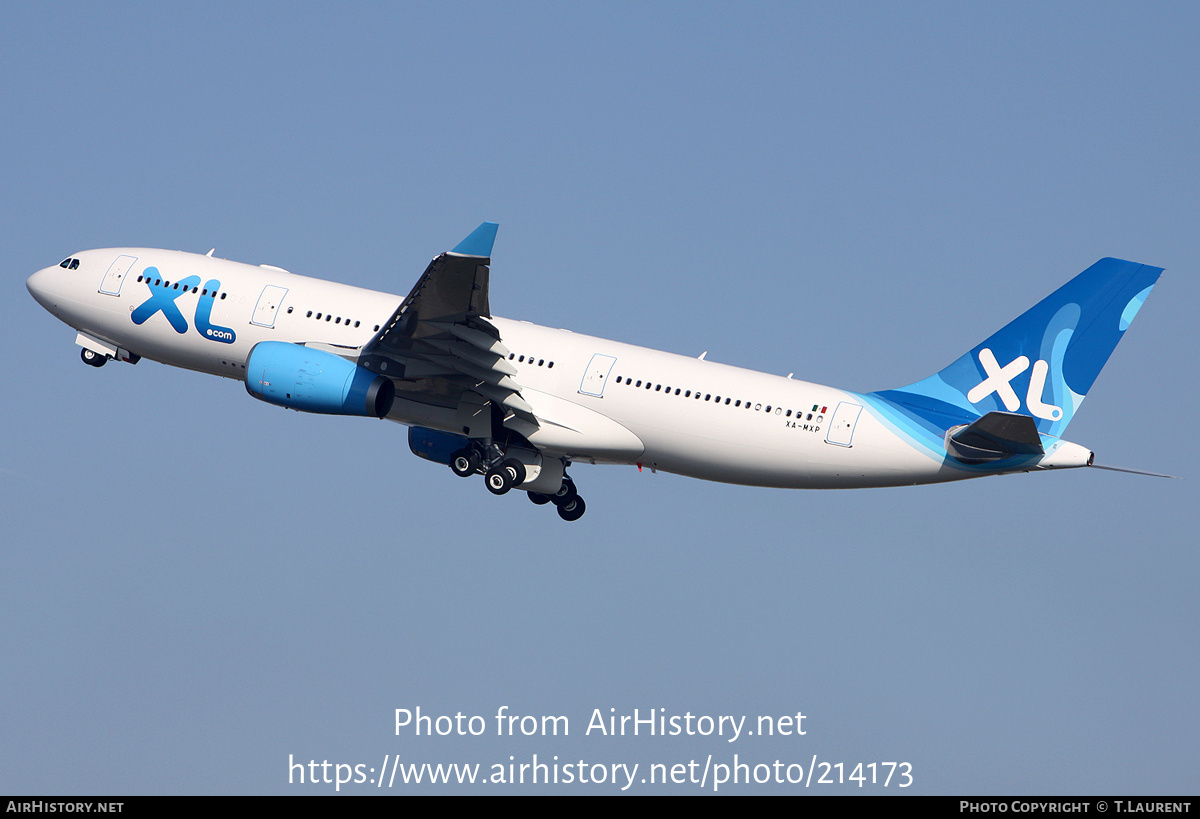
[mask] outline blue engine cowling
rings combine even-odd
[[[470,440],[463,436],[420,427],[410,427],[409,432],[409,443],[411,451],[416,455],[422,458],[445,465],[450,465],[453,458],[456,453],[470,446]]]
[[[293,409],[314,413],[383,417],[390,411],[396,393],[392,381],[331,353],[286,342],[266,341],[255,345],[247,361],[246,389],[251,395],[267,402]]]

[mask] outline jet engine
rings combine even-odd
[[[254,346],[247,361],[246,388],[251,395],[263,401],[296,410],[326,414],[385,417],[391,409],[395,393],[392,381],[331,353],[287,342],[265,341]]]

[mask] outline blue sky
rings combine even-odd
[[[0,475],[5,570],[0,577],[0,734],[7,749],[0,791],[43,793],[326,793],[333,786],[288,784],[288,761],[480,763],[553,757],[597,763],[783,763],[908,761],[919,793],[1195,793],[1197,713],[1194,388],[1200,59],[1193,44],[1200,16],[1190,4],[615,5],[549,4],[122,4],[6,6],[0,55],[0,187],[5,199],[0,334],[11,352]],[[156,365],[84,367],[67,328],[39,308],[23,287],[27,275],[82,248],[135,245],[204,252],[405,295],[429,261],[486,219],[501,223],[493,257],[491,307],[498,314],[857,390],[898,387],[936,371],[1103,255],[1132,259],[1168,269],[1068,431],[1106,463],[1181,475],[1175,482],[1090,470],[894,490],[800,492],[725,486],[626,468],[576,466],[589,514],[572,526],[516,496],[498,498],[409,453],[402,426],[291,413],[249,399],[239,384]],[[601,737],[584,733],[594,709],[622,714],[806,715],[804,737]],[[570,737],[418,737],[393,730],[397,707],[430,713],[567,715]],[[608,784],[533,787],[534,792],[611,792]],[[694,793],[697,785],[636,784],[634,792]],[[796,792],[797,786],[754,783],[729,792]]]

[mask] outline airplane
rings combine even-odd
[[[111,359],[136,364],[141,358],[242,381],[253,398],[304,412],[384,418],[409,426],[409,449],[465,478],[482,474],[486,488],[497,496],[519,488],[536,504],[553,504],[562,520],[578,520],[587,508],[566,468],[576,463],[634,465],[707,480],[764,487],[837,488],[901,486],[1095,465],[1093,451],[1060,437],[1162,272],[1162,268],[1103,258],[939,372],[906,387],[857,393],[695,358],[493,316],[489,304],[490,263],[498,224],[486,221],[452,249],[434,258],[407,298],[295,274],[271,265],[250,265],[182,251],[118,248],[81,251],[28,277],[27,288],[45,309],[76,330],[83,362],[98,367]]]

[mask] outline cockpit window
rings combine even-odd
[[[69,257],[61,262],[59,266],[66,269],[77,269],[79,266],[79,259]]]
[[[79,259],[72,259],[70,265],[70,269],[74,270],[78,268],[80,263]]]

